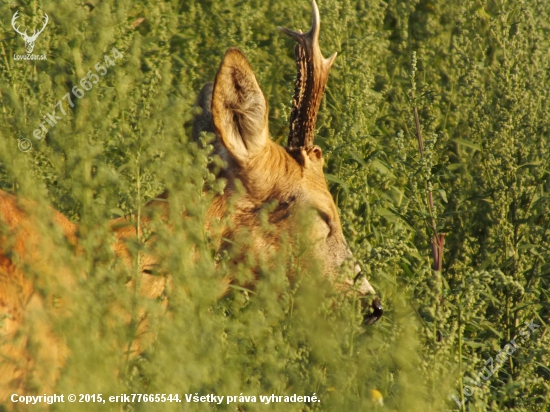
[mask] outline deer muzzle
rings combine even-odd
[[[367,325],[371,325],[375,323],[382,317],[383,313],[383,307],[378,297],[375,297],[370,306],[370,311],[366,312],[363,318],[363,324]]]
[[[367,325],[371,325],[375,323],[382,317],[383,313],[383,308],[382,304],[380,300],[376,295],[375,291],[366,278],[361,272],[359,267],[357,264],[356,271],[355,285],[359,294],[366,296],[374,296],[374,298],[370,304],[371,305],[364,305],[365,313],[363,319],[363,324]],[[367,299],[363,302],[367,302],[370,300]]]

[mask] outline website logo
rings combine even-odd
[[[25,42],[25,47],[28,55],[14,55],[15,60],[46,60],[46,54],[40,55],[36,55],[32,54],[35,46],[35,43],[38,37],[44,30],[49,21],[49,18],[47,14],[44,14],[44,20],[41,30],[40,28],[37,32],[36,28],[31,36],[29,36],[26,29],[24,32],[21,31],[19,26],[16,21],[19,17],[17,10],[13,16],[11,23],[13,28],[15,32],[22,36],[22,37]]]

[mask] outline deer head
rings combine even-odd
[[[212,205],[211,215],[218,216],[224,215],[227,198],[235,192],[235,183],[240,180],[245,190],[244,198],[238,200],[235,211],[231,217],[235,224],[224,236],[230,238],[242,227],[252,234],[254,248],[260,253],[271,247],[277,248],[278,235],[267,237],[261,233],[259,212],[266,203],[273,202],[277,205],[269,214],[269,220],[280,233],[291,233],[301,225],[297,221],[307,213],[311,221],[311,236],[314,243],[314,254],[324,265],[325,272],[334,282],[338,289],[349,289],[355,285],[359,293],[375,295],[375,291],[363,275],[359,266],[355,262],[345,240],[337,208],[328,189],[323,171],[323,160],[321,148],[313,144],[316,118],[331,66],[335,60],[336,54],[327,59],[323,58],[318,43],[320,24],[319,11],[314,0],[312,28],[304,34],[286,29],[280,29],[297,41],[295,52],[298,71],[290,121],[290,130],[287,147],[280,146],[270,139],[268,125],[268,106],[250,65],[240,50],[232,48],[227,51],[217,73],[214,85],[207,83],[199,95],[198,104],[204,111],[196,118],[193,133],[196,138],[201,131],[212,131],[216,134],[215,152],[227,161],[227,168],[222,172],[228,183],[224,196]],[[365,319],[365,323],[374,323],[382,314],[382,306],[376,297],[372,303],[373,312]]]
[[[38,32],[35,29],[32,36],[28,36],[26,30],[22,33],[19,29],[19,26],[16,27],[15,23],[18,17],[18,11],[16,11],[13,17],[11,22],[12,26],[16,33],[20,34],[24,38],[26,50],[28,54],[32,53],[34,48],[35,42],[38,36],[42,33],[46,26],[49,21],[49,18],[47,14],[44,14],[44,23],[42,27]]]

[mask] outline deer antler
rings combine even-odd
[[[17,27],[15,26],[15,22],[18,17],[18,11],[16,11],[15,14],[14,14],[11,22],[12,26],[16,33],[20,34],[21,36],[28,37],[26,30],[25,31],[23,34],[20,30],[19,32],[19,26]]]
[[[295,85],[295,94],[293,100],[293,106],[290,118],[290,129],[288,141],[288,151],[293,151],[302,147],[308,147],[313,145],[315,124],[322,97],[324,92],[330,69],[336,57],[336,52],[326,60],[322,55],[319,45],[320,18],[318,9],[315,0],[312,0],[312,26],[308,32],[304,34],[300,31],[296,32],[279,26],[280,30],[297,41],[295,51],[297,70],[297,77]]]
[[[34,38],[38,37],[38,35],[42,33],[44,30],[46,26],[49,21],[49,18],[47,14],[45,12],[44,15],[44,23],[42,28],[36,33],[36,29],[32,37]]]

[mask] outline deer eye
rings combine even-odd
[[[142,269],[142,273],[149,275],[158,276],[159,274],[159,269],[158,265],[148,265]]]
[[[325,222],[329,229],[330,230],[329,235],[332,233],[332,221],[329,215],[326,213],[320,210],[318,210],[319,215],[324,222]]]

